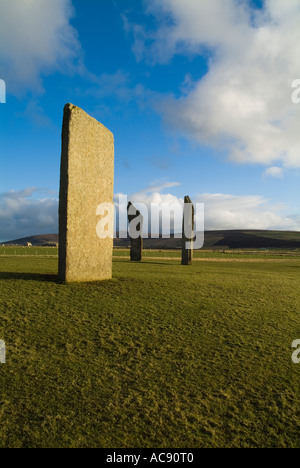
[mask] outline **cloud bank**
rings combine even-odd
[[[205,193],[194,196],[192,200],[194,204],[202,202],[205,206],[205,230],[225,230],[240,229],[273,230],[300,230],[300,214],[295,215],[289,213],[288,207],[280,204],[276,204],[261,196],[238,196],[230,194],[215,194]],[[178,183],[163,184],[159,187],[151,186],[146,189],[128,196],[128,200],[132,201],[134,204],[143,203],[148,207],[148,211],[151,212],[151,204],[166,204],[172,206],[183,205],[184,201],[183,197],[178,197],[170,193],[163,193],[167,188],[178,185]],[[174,228],[175,232],[180,233],[182,229],[181,220]],[[117,204],[120,197],[124,194],[116,194],[115,199]],[[120,230],[125,230],[124,226],[120,226]],[[157,187],[160,191],[155,191]]]
[[[205,203],[205,230],[243,229],[300,230],[300,215],[288,214],[288,207],[272,203],[268,200],[259,196],[238,196],[227,194],[213,194],[205,193],[193,197],[193,203]],[[35,188],[27,188],[21,191],[11,191],[4,193],[0,193],[0,242],[12,240],[34,235],[56,233],[58,232],[58,200],[54,197],[49,197],[49,192]],[[141,203],[145,204],[150,212],[152,203],[183,206],[184,199],[169,193],[164,193],[167,189],[180,185],[176,182],[162,183],[158,182],[139,192],[130,195],[127,199],[136,204]],[[182,228],[181,219],[178,224],[174,226],[175,232],[180,233]],[[123,194],[115,194],[115,203],[118,210],[119,197]],[[122,225],[118,227],[121,231],[126,230],[126,226]],[[126,221],[127,204],[123,214]],[[95,230],[96,228],[97,220],[95,215]]]
[[[73,12],[71,0],[0,0],[0,77],[6,81],[8,93],[17,94],[26,90],[37,92],[43,91],[41,75],[56,71],[66,72],[78,71],[82,66],[82,53],[76,30],[72,26],[70,22]]]
[[[49,192],[35,188],[27,188],[21,191],[11,191],[0,194],[0,242],[13,240],[34,235],[56,233],[58,232],[58,202],[57,198],[49,198]]]
[[[209,57],[208,72],[201,80],[191,80],[186,92],[179,98],[170,96],[159,103],[158,109],[167,124],[203,144],[224,149],[228,154],[230,159],[238,163],[257,163],[269,166],[300,167],[300,105],[292,104],[292,82],[300,76],[299,60],[300,28],[300,0],[266,0],[263,9],[253,9],[247,0],[212,0],[208,1],[190,0],[149,0],[147,12],[155,16],[159,25],[158,30],[149,32],[141,27],[132,27],[135,40],[133,49],[138,60],[147,58],[160,63],[168,63],[175,55],[182,54],[196,57],[204,54]]]

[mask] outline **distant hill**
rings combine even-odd
[[[277,249],[281,248],[296,249],[300,248],[300,232],[278,231],[250,230],[231,230],[227,231],[210,231],[206,233],[205,244],[205,248],[224,249],[260,249],[264,248],[269,249]]]
[[[220,231],[205,231],[205,238],[204,249],[215,249],[217,250],[232,249],[300,249],[300,232],[276,231],[254,230],[224,230]],[[177,239],[173,238],[169,239],[160,239],[144,239],[144,248],[153,249],[176,249],[181,248],[181,239]],[[115,239],[114,243],[116,247],[124,247],[129,245],[129,239]]]
[[[47,235],[42,235],[32,236],[15,240],[7,242],[2,243],[2,245],[20,245],[22,246],[27,245],[27,242],[32,244],[34,246],[40,246],[46,244],[58,243],[58,234],[49,234]]]
[[[228,249],[260,249],[264,248],[269,249],[300,249],[300,232],[280,231],[248,230],[223,230],[221,231],[206,231],[204,249],[215,249],[219,250]],[[46,235],[32,236],[4,243],[4,245],[26,245],[28,241],[34,246],[39,246],[58,242],[58,234],[50,234]],[[161,238],[157,239],[144,239],[144,247],[149,249],[176,249],[181,248],[181,239],[164,239]],[[126,239],[115,239],[114,243],[115,247],[129,247],[129,238]]]

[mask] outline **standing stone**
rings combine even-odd
[[[191,200],[189,196],[185,196],[184,201],[183,226],[182,235],[182,265],[191,265],[193,257],[193,251],[192,247],[194,235],[194,207]],[[187,248],[187,243],[190,243],[190,248]]]
[[[98,219],[96,215],[97,207],[103,203],[113,203],[114,159],[114,138],[112,133],[102,125],[79,108],[71,104],[67,104],[64,109],[64,114],[62,134],[62,147],[60,193],[59,214],[59,279],[66,282],[81,282],[106,280],[112,278],[112,262],[113,238],[99,239],[96,230]]]
[[[131,249],[130,253],[131,261],[142,261],[143,237],[142,239],[143,233],[143,216],[135,207],[130,201],[127,209],[128,212],[129,230],[130,239],[131,243]]]

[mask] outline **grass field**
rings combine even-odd
[[[114,280],[100,283],[63,285],[56,281],[57,257],[31,256],[0,256],[0,339],[6,340],[7,364],[0,366],[0,407],[1,429],[0,447],[70,447],[143,448],[246,447],[300,447],[300,367],[291,362],[291,343],[300,337],[300,297],[299,292],[300,260],[282,257],[278,262],[219,261],[197,262],[191,267],[182,267],[177,260],[148,259],[139,265],[120,258],[114,258]]]
[[[300,250],[279,249],[263,250],[259,250],[251,249],[247,250],[243,249],[240,250],[237,249],[233,250],[199,250],[194,252],[194,259],[258,259],[262,260],[283,258],[300,258]],[[39,247],[6,246],[4,247],[0,246],[0,257],[21,256],[27,257],[38,256],[53,256],[58,257],[58,248]],[[181,250],[170,250],[148,249],[144,249],[143,254],[144,258],[158,258],[163,259],[168,258],[181,260]],[[130,249],[124,249],[116,248],[113,253],[114,257],[130,258]]]

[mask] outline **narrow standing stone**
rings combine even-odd
[[[114,138],[112,133],[102,125],[79,108],[71,104],[67,104],[64,109],[64,114],[62,134],[62,147],[60,193],[59,214],[59,279],[66,282],[77,282],[105,280],[112,278],[112,262],[113,238],[99,239],[96,230],[98,219],[96,215],[98,206],[103,203],[113,203],[114,157]]]
[[[191,265],[193,257],[193,247],[192,249],[194,234],[194,207],[191,200],[189,196],[185,196],[184,201],[183,226],[182,235],[182,265]],[[189,249],[187,246],[187,243],[190,243]]]
[[[129,230],[130,239],[131,243],[131,249],[130,253],[131,261],[142,261],[143,237],[142,239],[143,233],[143,216],[135,207],[130,201],[127,209],[128,212]]]

